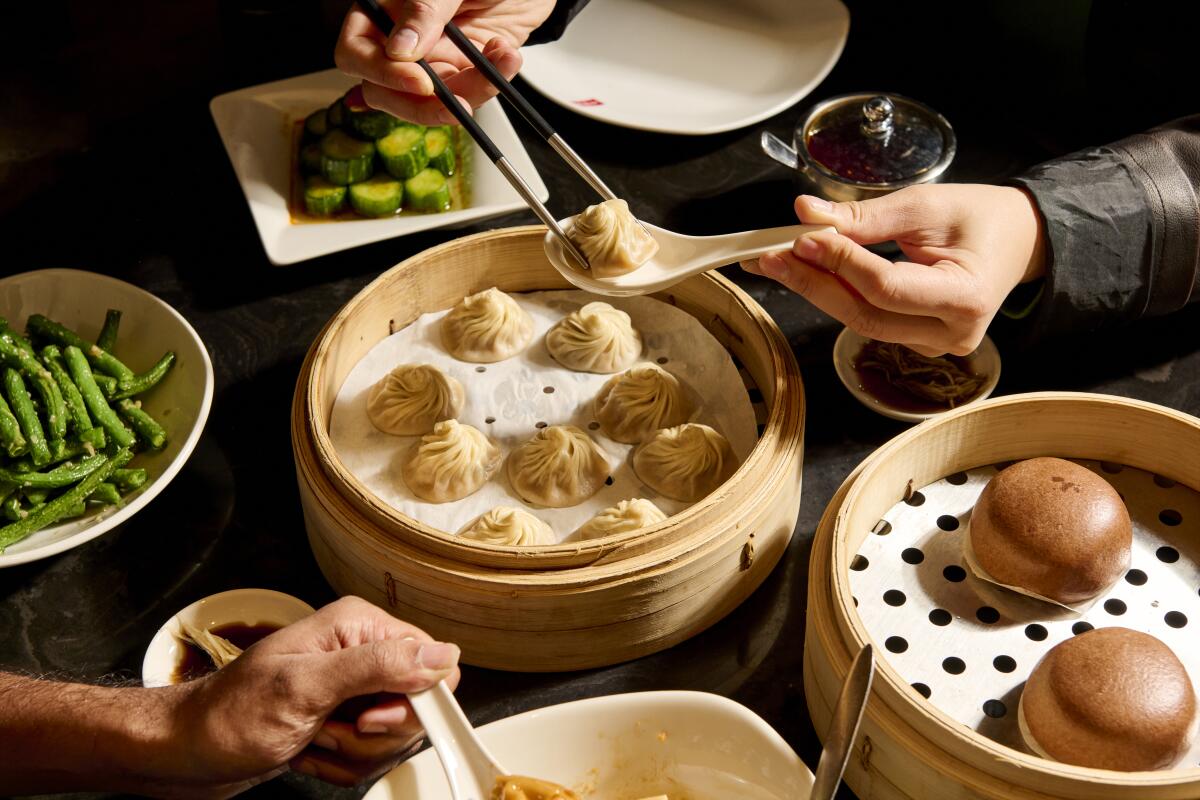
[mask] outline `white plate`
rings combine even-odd
[[[849,12],[839,0],[753,0],[736,4],[720,0],[592,0],[557,42],[526,48],[521,76],[549,99],[584,116],[629,128],[692,135],[717,133],[751,125],[790,107],[811,92],[831,70],[842,52],[849,28]]]
[[[145,486],[127,499],[124,507],[104,509],[42,530],[0,553],[0,567],[12,566],[51,556],[90,541],[129,519],[159,494],[184,465],[200,436],[209,413],[213,392],[213,373],[209,356],[198,334],[180,314],[153,295],[120,280],[95,273],[66,269],[51,269],[20,274],[0,280],[0,315],[21,332],[29,315],[37,312],[61,323],[92,341],[98,334],[108,307],[123,311],[115,354],[137,373],[150,368],[168,349],[176,352],[176,364],[159,385],[142,398],[144,408],[162,424],[169,438],[166,447],[161,451],[138,454],[130,466],[146,468],[149,478]]]
[[[833,361],[838,377],[846,388],[861,404],[886,417],[907,422],[920,422],[940,415],[946,411],[914,412],[896,408],[886,404],[862,388],[854,369],[853,362],[862,348],[869,340],[846,327],[838,336],[833,349]],[[990,396],[997,386],[1001,370],[1000,355],[993,341],[985,335],[975,354],[974,368],[985,375],[987,379],[979,394],[968,403],[963,404],[960,408],[983,400]]]
[[[428,229],[458,225],[525,208],[525,204],[476,144],[471,159],[471,205],[464,209],[434,214],[302,224],[292,224],[288,206],[291,179],[293,122],[334,101],[358,82],[336,70],[328,70],[235,91],[215,97],[210,104],[211,113],[243,190],[268,257],[273,264],[282,265]],[[476,110],[475,118],[543,202],[549,193],[499,104],[493,101]]]
[[[227,591],[209,596],[193,603],[172,616],[158,631],[147,648],[142,665],[143,686],[160,687],[174,683],[174,674],[180,660],[182,645],[178,638],[183,621],[197,628],[207,629],[231,623],[275,625],[282,627],[298,621],[314,613],[314,609],[306,603],[290,595],[272,590],[252,588]]]
[[[480,738],[498,762],[511,772],[557,782],[597,800],[632,800],[661,794],[691,800],[805,800],[810,794],[814,777],[798,756],[768,724],[742,705],[714,694],[670,691],[616,695],[582,700],[531,711],[479,727]],[[435,752],[429,749],[396,768],[371,788],[364,800],[452,800],[451,791]]]

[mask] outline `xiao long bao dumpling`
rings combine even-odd
[[[561,425],[545,427],[510,454],[507,463],[507,473],[512,488],[521,499],[533,505],[558,508],[576,505],[590,497],[602,488],[610,473],[608,461],[599,447],[587,433],[574,426]]]
[[[501,463],[500,449],[477,429],[453,420],[444,420],[435,424],[432,432],[424,436],[412,449],[402,468],[403,477],[410,490],[421,499],[435,503],[451,502],[472,494],[494,475]]]
[[[620,501],[617,505],[603,510],[578,529],[576,533],[579,539],[592,539],[615,534],[628,532],[651,526],[667,519],[667,515],[649,500],[637,498]]]
[[[587,304],[563,318],[549,330],[546,336],[546,347],[553,359],[567,368],[577,371],[603,374],[617,372],[634,364],[641,355],[643,346],[640,333],[634,328],[628,315],[607,303],[596,301]]]
[[[367,414],[373,425],[382,432],[395,435],[417,435],[429,432],[436,422],[457,417],[463,407],[465,396],[462,384],[433,365],[402,364],[393,369],[369,390],[367,400]]]
[[[542,520],[522,509],[505,506],[497,506],[479,517],[460,533],[463,537],[490,544],[520,546],[554,544],[556,540],[553,531],[549,525]]]
[[[532,337],[534,324],[531,315],[520,307],[513,298],[494,287],[466,297],[443,318],[441,328],[444,345],[453,356],[461,360],[479,363],[491,363],[506,359],[518,353],[526,347]]]
[[[729,478],[736,470],[738,462],[727,439],[719,432],[708,426],[696,423],[689,423],[675,427],[659,430],[653,437],[635,449],[632,462],[637,477],[654,490],[667,497],[683,502],[696,502],[711,493]]]
[[[626,202],[620,199],[612,199],[589,207],[574,218],[571,239],[580,249],[588,260],[592,275],[600,278],[613,277],[627,273],[639,267],[655,255],[658,249],[658,244],[631,213]]]
[[[595,399],[594,410],[595,417],[610,438],[623,443],[636,443],[642,441],[659,429],[680,425],[687,420],[692,410],[678,378],[654,364],[644,362],[607,381]]]

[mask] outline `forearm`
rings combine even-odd
[[[103,791],[154,792],[154,786],[170,774],[170,753],[177,745],[172,712],[180,694],[174,689],[115,688],[37,680],[0,672],[0,776],[0,786],[14,794],[90,790]]]

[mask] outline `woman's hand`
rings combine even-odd
[[[423,733],[404,694],[426,689],[444,678],[453,689],[458,680],[458,647],[433,641],[427,634],[359,598],[345,598],[325,607],[310,617],[270,635],[220,671],[179,688],[185,693],[175,707],[176,742],[183,751],[187,777],[173,786],[172,794],[230,795],[291,768],[346,787],[390,770],[417,742]],[[371,704],[346,721],[329,717],[345,700],[370,696]]]
[[[550,15],[555,0],[381,0],[381,4],[396,23],[391,32],[380,32],[361,9],[353,4],[346,16],[335,51],[335,63],[344,73],[362,79],[362,100],[368,105],[420,124],[455,124],[455,118],[433,94],[433,84],[416,62],[423,57],[468,109],[479,106],[498,92],[443,33],[444,25],[452,19],[506,78],[512,79],[523,63],[518,50],[530,33]]]
[[[1040,215],[1032,198],[1019,188],[946,184],[909,187],[877,199],[833,204],[809,195],[796,199],[796,213],[802,222],[833,225],[839,233],[815,233],[797,240],[790,251],[768,254],[742,265],[746,270],[776,279],[858,333],[877,340],[902,343],[925,355],[970,354],[978,345],[1007,295],[1019,283],[1036,279],[1044,273],[1045,246]],[[893,263],[861,246],[895,240],[908,260]]]

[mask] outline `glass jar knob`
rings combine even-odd
[[[885,137],[892,132],[894,106],[891,100],[884,96],[877,96],[866,101],[862,107],[863,121],[860,126],[861,130],[865,135],[876,138]]]

